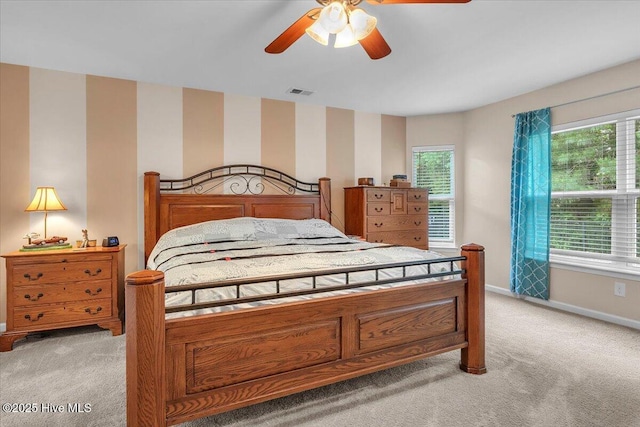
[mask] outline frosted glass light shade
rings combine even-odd
[[[340,48],[352,46],[358,43],[351,25],[347,25],[341,32],[336,35],[336,39],[334,45],[335,48]]]
[[[367,14],[364,10],[358,8],[350,12],[349,20],[354,32],[356,40],[361,40],[366,37],[375,29],[377,22],[376,18]]]
[[[328,45],[329,37],[329,32],[317,21],[305,30],[308,35],[312,38],[319,43],[323,45]]]
[[[335,1],[323,8],[317,21],[323,26],[325,30],[332,34],[337,34],[343,30],[347,26],[348,22],[347,12],[344,7],[341,1]]]

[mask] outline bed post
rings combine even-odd
[[[164,273],[156,271],[145,270],[131,273],[126,278],[125,296],[126,302],[126,401],[127,427],[147,426],[166,426],[165,342]]]
[[[330,223],[331,223],[331,179],[327,177],[319,178],[320,207],[320,218]]]
[[[468,373],[479,374],[486,374],[485,357],[485,284],[484,247],[473,243],[462,246],[461,255],[467,258],[462,263],[462,267],[465,271],[463,278],[467,279],[466,294],[466,330],[468,347],[462,349],[460,368]]]
[[[145,172],[144,181],[144,223],[145,235],[144,237],[145,265],[159,237],[159,219],[160,211],[159,207],[160,201],[160,180],[158,172]]]

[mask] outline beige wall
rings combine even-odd
[[[509,289],[510,239],[510,176],[514,121],[512,114],[561,104],[640,85],[640,61],[635,61],[460,114],[407,118],[407,153],[412,145],[433,144],[455,144],[458,163],[463,163],[457,174],[457,244],[475,242],[486,246],[486,280],[488,284]],[[628,319],[640,320],[640,281],[616,278],[598,274],[588,274],[553,267],[551,273],[551,300]],[[552,109],[552,123],[556,125],[587,118],[640,108],[640,88],[588,101],[574,103]],[[614,281],[626,282],[626,298],[613,296]]]
[[[24,243],[21,236],[31,231],[43,232],[43,215],[23,213],[36,185],[54,185],[68,211],[49,214],[48,234],[66,235],[71,241],[81,238],[81,229],[88,228],[90,238],[100,239],[107,235],[117,235],[126,245],[126,272],[131,272],[143,267],[142,178],[144,171],[154,170],[169,178],[187,177],[209,168],[232,163],[263,164],[286,172],[310,183],[326,175],[333,179],[333,218],[338,228],[344,223],[342,187],[356,184],[356,170],[379,177],[392,166],[404,165],[405,118],[185,88],[174,87],[5,64],[0,64],[0,249],[3,254],[17,249]],[[0,273],[0,324],[6,320],[6,277],[3,261]],[[364,154],[385,152],[385,160],[379,153],[371,163]]]

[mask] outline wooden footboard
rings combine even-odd
[[[478,374],[486,372],[484,357],[484,252],[480,245],[466,245],[462,249],[464,274],[461,279],[433,282],[308,300],[169,320],[165,320],[163,274],[155,271],[141,271],[128,276],[126,282],[127,381],[127,425],[171,425],[268,400],[380,370],[451,350],[462,349],[460,367],[467,372]]]

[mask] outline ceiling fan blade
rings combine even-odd
[[[295,22],[265,48],[266,53],[277,54],[282,53],[303,35],[305,34],[305,30],[314,23],[322,9],[320,8],[315,8],[310,10]]]
[[[370,58],[376,60],[385,57],[391,53],[391,49],[377,28],[375,28],[367,37],[359,41],[359,42],[370,57]]]
[[[424,3],[422,4],[433,3],[467,3],[472,0],[367,0],[367,2],[374,5],[385,4],[417,4]]]

